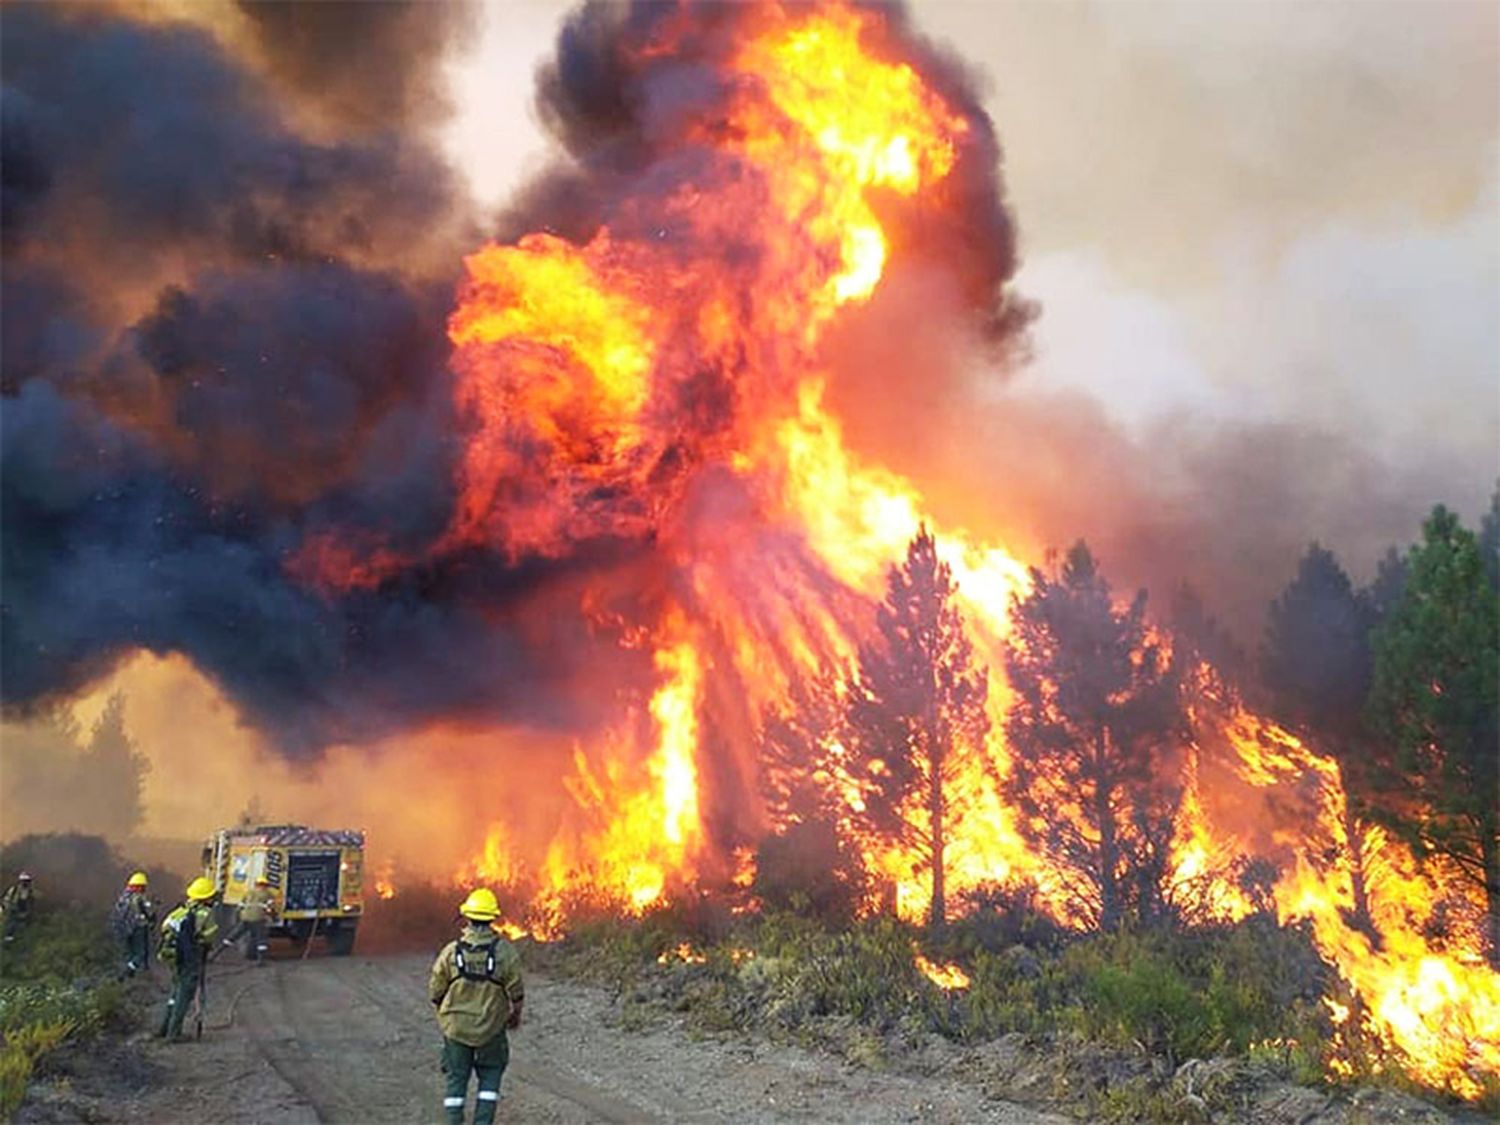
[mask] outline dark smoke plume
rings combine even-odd
[[[453,420],[447,404],[445,319],[458,260],[454,244],[447,273],[420,273],[403,265],[434,231],[467,221],[447,167],[398,114],[335,139],[309,140],[293,132],[274,91],[204,33],[181,25],[143,25],[103,13],[30,5],[4,11],[4,335],[3,339],[4,701],[14,711],[78,690],[135,648],[186,653],[290,749],[366,737],[438,714],[558,722],[579,712],[549,688],[593,655],[584,629],[558,617],[554,636],[522,642],[505,622],[512,606],[566,580],[566,571],[426,572],[375,594],[328,600],[288,579],[284,557],[318,526],[375,527],[396,538],[431,535],[447,518]],[[420,37],[402,72],[413,89],[428,77],[438,51]],[[372,18],[384,57],[400,53],[400,26]],[[328,30],[317,24],[297,48],[314,52]]]
[[[357,4],[268,2],[264,0],[239,0],[237,6],[253,30],[256,46],[276,82],[315,109],[338,129],[376,133],[392,126],[438,118],[450,107],[436,69],[439,63],[471,37],[477,26],[477,5],[463,0],[430,3],[413,0],[369,0]]]
[[[3,242],[7,258],[3,350],[3,702],[22,712],[81,689],[134,649],[182,653],[218,682],[246,715],[292,751],[369,738],[437,717],[571,726],[594,724],[611,695],[568,685],[623,685],[650,670],[579,615],[577,589],[583,576],[613,573],[620,601],[651,599],[661,580],[640,574],[650,543],[582,543],[564,560],[509,563],[482,547],[411,566],[374,588],[333,595],[299,583],[287,561],[324,533],[419,553],[447,524],[465,421],[453,414],[445,326],[462,253],[476,244],[475,223],[424,131],[443,110],[435,66],[473,15],[444,5],[243,5],[251,36],[233,50],[188,25],[138,22],[103,10],[14,5],[4,10]],[[750,8],[714,4],[691,10],[687,32],[673,6],[587,6],[562,29],[556,61],[539,75],[538,111],[569,157],[517,200],[498,234],[545,228],[583,240],[602,222],[643,230],[666,191],[704,171],[707,156],[684,142],[691,124],[714,120],[726,92],[715,69]],[[998,179],[998,145],[962,69],[914,36],[896,9],[882,48],[915,61],[979,130],[972,156],[954,177],[956,221],[935,220],[911,255],[941,261],[970,317],[1007,338],[1027,313],[1004,289],[1016,266],[1015,238]],[[674,19],[681,47],[665,58],[630,53]]]

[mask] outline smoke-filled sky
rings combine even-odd
[[[990,490],[1026,498],[1006,505],[1041,544],[1087,535],[1129,580],[1161,585],[1183,575],[1211,589],[1220,610],[1253,642],[1264,603],[1300,548],[1315,537],[1336,546],[1356,575],[1367,575],[1388,544],[1410,542],[1425,511],[1440,499],[1476,518],[1500,474],[1500,9],[1489,3],[979,3],[918,0],[914,23],[973,67],[1000,136],[1024,263],[1017,287],[1044,310],[1032,331],[1033,361],[1015,372],[976,367],[973,392],[994,408],[977,417],[966,401],[943,413],[943,424],[981,430],[960,457],[985,450],[984,484],[952,502],[971,521]],[[497,204],[546,159],[547,143],[530,107],[530,75],[568,4],[500,3],[484,9],[476,44],[449,63],[457,111],[445,130],[446,148],[481,200]],[[972,470],[933,461],[956,448],[910,432],[907,402],[872,439],[885,453],[907,441],[904,463],[922,477],[974,479]]]
[[[536,106],[536,70],[551,54],[568,4],[10,6],[3,11],[4,145],[4,700],[12,711],[125,683],[141,700],[132,710],[142,741],[169,739],[175,716],[195,708],[248,723],[245,746],[297,750],[394,737],[434,719],[587,727],[575,694],[554,692],[587,668],[620,683],[639,671],[566,612],[576,576],[620,560],[583,555],[549,571],[438,564],[376,595],[324,600],[286,580],[284,563],[309,530],[327,525],[420,542],[443,528],[454,426],[442,328],[464,255],[515,215],[508,201],[560,156]],[[995,124],[1023,264],[1012,288],[1039,305],[1026,360],[962,353],[923,329],[921,301],[883,296],[843,345],[837,364],[951,367],[955,377],[830,393],[856,447],[921,482],[940,518],[1004,536],[1023,558],[1085,535],[1118,585],[1148,583],[1158,599],[1189,578],[1246,641],[1308,540],[1327,542],[1362,576],[1388,544],[1409,542],[1435,500],[1475,517],[1500,474],[1499,12],[1492,3],[916,4],[912,24],[964,62]],[[183,653],[217,685],[209,689],[180,657],[109,674],[137,649]],[[536,604],[559,606],[539,640]],[[162,750],[182,770],[203,759]]]

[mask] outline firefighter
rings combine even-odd
[[[458,939],[445,946],[435,960],[430,974],[429,993],[443,1037],[442,1066],[446,1077],[443,1104],[448,1125],[462,1125],[471,1069],[478,1077],[474,1125],[490,1125],[497,1111],[501,1079],[509,1059],[507,1030],[520,1026],[524,996],[518,951],[491,927],[500,912],[495,895],[487,888],[474,889],[458,910],[467,921]]]
[[[256,878],[254,886],[246,892],[239,906],[236,927],[223,944],[231,945],[242,935],[246,935],[246,956],[253,959],[257,965],[263,965],[268,948],[267,939],[268,920],[274,918],[276,908],[270,888],[270,879],[263,874]]]
[[[148,879],[144,872],[136,871],[129,877],[121,894],[115,904],[110,917],[110,929],[123,951],[124,964],[119,975],[123,979],[146,969],[149,964],[151,933],[157,920],[155,907],[147,895]]]
[[[16,881],[0,899],[0,911],[4,917],[3,940],[7,943],[12,942],[29,917],[33,902],[32,876],[27,871],[20,871]]]
[[[216,891],[211,880],[200,876],[187,885],[185,901],[168,914],[161,926],[162,938],[158,956],[172,966],[173,983],[157,1036],[174,1042],[182,1039],[182,1023],[200,988],[210,952],[219,933],[212,906]]]

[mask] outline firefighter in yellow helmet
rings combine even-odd
[[[174,1042],[181,1039],[184,1018],[202,984],[210,952],[218,935],[218,926],[214,918],[213,901],[217,892],[212,880],[201,876],[189,883],[186,889],[186,900],[169,913],[162,924],[162,939],[159,957],[172,965],[173,985],[157,1035]]]
[[[127,879],[124,889],[115,904],[110,917],[110,929],[123,951],[124,963],[120,973],[121,978],[133,976],[148,967],[150,936],[156,922],[156,910],[148,895],[148,878],[144,872],[136,871]]]
[[[262,873],[256,879],[253,886],[246,891],[239,905],[236,924],[231,933],[225,940],[225,945],[231,945],[243,935],[246,941],[246,957],[253,960],[257,966],[263,966],[268,949],[267,934],[269,921],[274,919],[277,911],[269,877]]]
[[[500,913],[495,895],[487,888],[474,889],[458,910],[467,921],[458,939],[443,947],[431,969],[429,993],[443,1037],[442,1063],[446,1077],[443,1104],[448,1125],[462,1125],[471,1070],[477,1075],[478,1087],[474,1125],[488,1125],[495,1120],[501,1079],[509,1059],[507,1029],[519,1027],[524,999],[519,952],[491,926]]]
[[[18,933],[29,917],[33,902],[32,876],[27,871],[22,871],[18,874],[16,882],[0,898],[0,915],[3,915],[3,940],[7,943],[14,941]]]

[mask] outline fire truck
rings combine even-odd
[[[365,838],[361,830],[317,829],[299,825],[258,825],[220,829],[206,840],[202,855],[204,872],[220,893],[221,929],[233,926],[237,906],[259,877],[265,876],[275,904],[275,917],[269,933],[305,943],[322,936],[330,953],[341,956],[352,953],[358,923],[363,912],[362,873]]]

